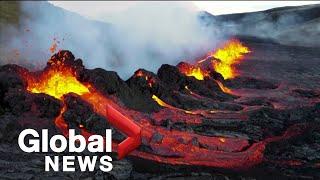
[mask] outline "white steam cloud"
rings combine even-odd
[[[99,67],[104,69],[117,71],[121,77],[125,79],[132,75],[135,70],[142,68],[155,72],[162,64],[166,63],[174,65],[183,60],[191,60],[205,54],[209,51],[213,49],[220,39],[217,32],[211,27],[202,26],[199,20],[198,13],[195,8],[180,2],[157,2],[150,3],[146,2],[138,4],[120,14],[110,18],[110,24],[86,19],[78,15],[56,7],[46,2],[22,2],[23,17],[21,20],[21,26],[17,29],[10,29],[10,35],[15,37],[10,39],[5,49],[17,49],[21,58],[28,59],[21,64],[30,64],[41,63],[35,65],[39,68],[42,68],[51,54],[49,50],[55,37],[58,42],[58,49],[66,49],[72,51],[76,57],[82,58],[87,68],[94,68]]]

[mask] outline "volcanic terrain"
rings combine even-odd
[[[56,178],[63,179],[75,178],[110,179],[221,179],[257,179],[273,177],[315,179],[319,178],[320,158],[320,96],[319,87],[320,71],[318,63],[320,55],[318,49],[285,46],[242,37],[240,41],[236,39],[231,40],[214,52],[210,52],[206,57],[192,64],[182,62],[175,66],[166,64],[162,65],[156,74],[140,68],[125,82],[115,72],[102,69],[86,69],[82,62],[87,60],[76,59],[70,51],[62,50],[52,56],[43,70],[34,72],[20,66],[9,64],[0,67],[0,168],[0,177],[7,179],[13,178],[30,179]],[[119,112],[133,120],[141,129],[141,145],[126,158],[118,161],[116,152],[113,156],[114,169],[109,174],[100,171],[75,173],[43,172],[44,153],[26,154],[17,146],[17,137],[22,130],[28,128],[40,130],[44,128],[49,129],[50,135],[66,133],[67,128],[73,128],[83,134],[103,134],[105,128],[113,128],[113,140],[120,143],[126,136],[118,131],[106,117],[105,109],[108,104]],[[46,154],[54,155],[53,151]],[[231,56],[233,61],[229,62]]]
[[[206,13],[199,16],[205,26],[224,28],[230,36],[236,36],[194,62],[181,62],[177,64],[163,64],[156,73],[140,68],[128,79],[121,79],[117,72],[99,68],[91,69],[85,67],[92,59],[78,59],[80,51],[57,50],[57,44],[51,47],[52,55],[45,67],[38,71],[30,70],[23,53],[13,50],[15,57],[4,53],[7,48],[7,42],[2,39],[10,39],[23,33],[29,34],[32,30],[23,28],[9,36],[3,36],[6,25],[19,26],[22,17],[31,18],[20,12],[17,3],[1,2],[0,25],[1,36],[0,77],[0,179],[227,179],[320,179],[320,86],[319,15],[320,5],[312,5],[296,7],[284,7],[258,12],[216,16]],[[104,135],[106,129],[113,128],[113,170],[107,174],[98,169],[93,172],[81,172],[76,162],[77,173],[44,171],[44,155],[75,155],[71,153],[25,153],[18,146],[17,139],[20,132],[28,127],[38,130],[49,129],[49,135],[62,134],[66,136],[69,127],[84,135],[97,134]],[[122,160],[118,160],[118,143],[123,141],[127,136],[115,127],[112,119],[107,118],[107,106],[131,119],[134,124],[141,128],[141,144],[132,152]],[[32,6],[32,10],[43,10],[48,5],[53,12],[61,15],[56,19],[50,16],[49,21],[62,32],[66,26],[75,26],[79,20],[86,28],[98,23],[102,32],[108,32],[111,25],[86,19],[76,14],[72,14],[76,21],[63,18],[64,10],[54,7],[43,1],[37,9]],[[94,154],[86,151],[77,155],[105,155],[100,153]],[[29,53],[39,51],[35,48],[42,45],[33,43],[34,50]],[[84,50],[95,53],[95,48]],[[40,37],[49,37],[48,33]],[[8,64],[16,62],[21,64]]]

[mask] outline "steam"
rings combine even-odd
[[[219,17],[221,21],[214,25],[220,27],[222,31],[231,35],[241,35],[257,37],[263,38],[270,39],[281,44],[299,46],[320,47],[320,43],[317,39],[319,38],[320,32],[320,15],[319,13],[320,7],[319,3],[318,5],[310,5],[295,7],[286,7],[286,9],[275,9],[266,11],[249,13],[245,14],[235,14],[223,16]]]
[[[84,64],[89,68],[94,68],[99,67],[104,69],[117,71],[120,76],[125,79],[132,75],[135,70],[142,68],[155,72],[163,63],[175,64],[183,60],[191,60],[203,55],[214,48],[216,43],[220,41],[220,37],[215,29],[203,26],[199,20],[198,13],[195,8],[187,4],[178,2],[157,2],[149,3],[147,2],[139,3],[135,6],[120,14],[116,14],[107,20],[111,23],[105,23],[86,19],[78,15],[56,7],[46,2],[22,2],[22,9],[23,16],[19,28],[9,30],[11,37],[6,45],[7,52],[16,48],[19,52],[19,58],[24,60],[17,63],[29,64],[37,68],[42,68],[51,54],[49,49],[53,42],[57,43],[59,49],[67,49],[73,52],[75,56],[84,60]]]
[[[1,55],[0,64],[15,63],[37,69],[43,68],[46,64],[47,60],[52,54],[49,50],[53,43],[57,43],[57,49],[66,49],[72,51],[76,57],[83,59],[85,66],[89,68],[102,68],[115,71],[124,79],[130,77],[134,71],[140,68],[155,72],[161,65],[165,63],[174,65],[181,61],[191,61],[206,54],[227,38],[234,35],[244,35],[272,39],[280,43],[292,45],[320,46],[318,39],[320,32],[318,12],[319,6],[315,5],[308,9],[308,6],[284,11],[248,13],[244,15],[238,14],[222,16],[214,16],[204,13],[200,14],[192,4],[187,2],[139,2],[120,13],[113,13],[105,18],[106,23],[87,19],[79,15],[54,6],[46,2],[22,2],[21,22],[18,27],[7,27],[1,30],[1,43],[6,45],[0,47]],[[306,37],[306,32],[311,35]]]

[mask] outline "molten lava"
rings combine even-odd
[[[212,64],[216,72],[218,72],[226,79],[234,78],[237,74],[233,66],[239,63],[244,58],[244,54],[246,54],[250,52],[249,48],[243,45],[240,41],[236,39],[231,39],[233,40],[228,41],[223,47],[216,50],[212,55],[215,58],[219,60],[220,61],[212,61]]]
[[[63,114],[66,112],[67,108],[65,104],[63,104],[63,108],[60,110],[60,114],[59,115],[55,120],[55,122],[54,122],[57,128],[61,131],[64,136],[68,137],[69,133],[68,135],[69,131],[68,130],[68,125],[65,121],[63,117]]]
[[[236,77],[238,74],[233,66],[240,63],[240,61],[244,59],[244,55],[251,52],[248,47],[242,44],[239,40],[235,39],[232,39],[227,42],[220,48],[211,53],[209,53],[207,57],[198,61],[195,65],[190,65],[186,63],[182,63],[181,65],[178,65],[180,72],[186,75],[187,76],[192,76],[199,80],[204,80],[205,77],[210,76],[210,72],[208,70],[204,70],[201,65],[201,64],[209,59],[210,59],[214,70],[222,75],[224,79],[228,79]]]
[[[156,82],[154,78],[148,75],[144,74],[145,73],[141,70],[139,70],[135,72],[135,77],[143,77],[146,81],[149,87],[152,88],[153,84]]]
[[[202,71],[200,67],[194,67],[196,68],[189,69],[184,73],[188,76],[192,76],[199,80],[203,80],[204,78],[207,74],[203,71]]]
[[[160,106],[168,108],[173,110],[180,111],[181,111],[187,114],[192,114],[194,115],[199,114],[201,113],[186,110],[175,107],[169,104],[168,104],[159,98],[155,95],[154,96],[153,94],[152,99],[157,102]]]
[[[72,60],[71,55],[66,52],[60,52],[53,56],[51,58],[48,62],[48,66],[39,77],[34,76],[26,76],[27,85],[27,90],[33,93],[44,93],[62,100],[63,106],[58,117],[54,121],[57,128],[68,138],[68,124],[64,121],[63,115],[66,111],[68,106],[65,100],[65,94],[72,93],[79,95],[81,99],[82,99],[93,107],[94,112],[104,117],[114,127],[123,131],[128,137],[117,146],[118,152],[118,156],[120,159],[140,145],[140,127],[129,118],[123,115],[116,109],[117,105],[89,85],[85,85],[76,79],[75,72],[75,67],[69,64]],[[81,132],[88,134],[81,124],[77,125],[81,128]],[[134,130],[130,128],[134,126]]]
[[[228,94],[232,94],[232,90],[227,87],[222,84],[224,83],[219,82],[221,81],[216,80],[215,81],[223,92]]]
[[[53,38],[53,42],[49,49],[49,50],[52,54],[56,52],[58,48],[58,44],[61,42],[56,38]]]
[[[192,66],[194,65],[186,64],[187,63],[178,65],[180,72],[186,75],[186,76],[190,76],[194,77],[198,80],[205,80],[203,79],[207,76],[209,76],[209,72],[208,72],[204,70],[200,67],[196,65]]]
[[[157,102],[160,106],[165,107],[172,109],[177,109],[177,108],[170,105],[166,103],[159,98],[155,95],[152,95],[152,99]]]
[[[33,93],[44,93],[59,99],[61,99],[63,95],[70,93],[74,93],[80,95],[82,95],[86,93],[89,93],[89,91],[88,87],[87,87],[81,83],[76,79],[71,71],[67,69],[64,70],[66,71],[58,71],[54,69],[51,69],[47,71],[39,78],[40,79],[34,80],[34,78],[27,78],[28,84],[27,90]]]
[[[251,142],[245,137],[210,136],[200,135],[194,132],[178,130],[156,125],[149,122],[162,122],[168,119],[177,124],[196,125],[202,122],[202,120],[238,119],[242,120],[241,114],[228,112],[228,114],[217,112],[208,113],[203,110],[191,111],[183,110],[166,103],[155,95],[151,97],[161,106],[166,107],[159,111],[150,115],[129,109],[115,103],[105,95],[95,90],[95,88],[82,83],[76,79],[75,73],[67,66],[67,68],[61,67],[68,63],[63,60],[58,61],[51,59],[48,64],[50,65],[48,69],[44,70],[39,76],[25,76],[28,84],[27,89],[33,93],[45,93],[55,97],[65,102],[63,95],[70,93],[74,93],[80,96],[81,99],[90,104],[94,112],[109,120],[112,124],[112,120],[108,119],[108,114],[106,107],[111,106],[116,110],[133,117],[137,120],[134,122],[142,128],[142,134],[146,147],[150,147],[152,152],[144,151],[142,148],[132,152],[132,155],[142,158],[152,160],[158,162],[176,165],[194,165],[227,168],[244,168],[253,166],[261,163],[264,159],[263,153],[268,143],[287,139],[294,136],[299,133],[296,127],[288,129],[283,135],[265,139],[258,142]],[[63,119],[63,115],[67,110],[67,103],[65,103],[59,115],[55,120],[56,125],[65,135],[68,125]],[[200,80],[206,78],[206,73],[203,74],[200,68],[194,71],[202,73],[198,76],[196,72],[194,77]],[[220,87],[224,92],[231,93],[231,90],[224,86],[220,81],[216,81]],[[136,76],[144,78],[148,81],[151,76],[147,76],[141,71],[137,71]],[[185,90],[196,97],[202,97],[191,91],[188,86],[185,86]],[[152,140],[157,132],[162,137],[161,140]],[[84,128],[84,125],[79,124],[82,133],[89,134]],[[301,125],[301,129],[305,128],[309,128]],[[191,73],[195,70],[191,68]]]
[[[57,47],[57,43],[54,42],[51,46],[49,50],[50,50],[51,53],[54,53],[56,51]]]

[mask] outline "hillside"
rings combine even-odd
[[[229,34],[245,36],[252,36],[262,38],[272,39],[282,44],[288,45],[309,46],[313,47],[315,46],[320,47],[320,42],[315,40],[320,38],[319,34],[320,30],[319,26],[320,10],[320,4],[315,5],[309,5],[293,7],[282,7],[256,12],[232,14],[226,15],[214,16],[208,13],[202,13],[201,16],[202,20],[208,25],[213,25],[222,29]]]
[[[319,47],[320,41],[319,43],[320,33],[320,17],[315,19],[314,19],[305,23],[300,25],[297,27],[291,29],[287,29],[279,33],[277,37],[282,43],[287,44],[298,44],[304,46],[306,46]]]

